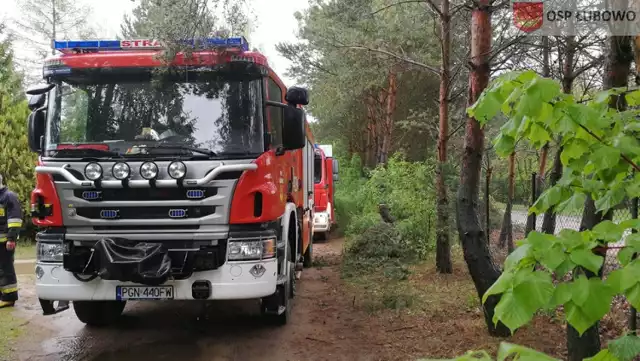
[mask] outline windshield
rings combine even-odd
[[[262,95],[261,78],[237,79],[223,78],[213,72],[166,72],[138,72],[131,74],[92,76],[77,76],[59,80],[49,103],[47,132],[45,138],[45,146],[48,153],[74,145],[89,144],[99,146],[103,150],[131,154],[138,147],[162,147],[164,153],[185,154],[184,147],[201,148],[219,156],[229,153],[238,154],[258,154],[264,151]]]

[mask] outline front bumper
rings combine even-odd
[[[192,286],[195,281],[205,280],[210,282],[212,291],[209,300],[254,299],[271,295],[276,292],[277,276],[277,259],[259,261],[249,261],[227,262],[218,269],[208,271],[196,272],[186,279],[166,281],[163,285],[172,285],[174,289],[174,300],[194,300],[192,293]],[[41,272],[35,272],[42,275],[35,281],[36,291],[39,298],[45,300],[79,301],[100,300],[116,300],[116,286],[141,286],[132,282],[108,281],[97,278],[89,282],[79,281],[71,272],[65,271],[61,263],[47,263],[37,262],[36,268],[40,267]],[[253,276],[249,271],[255,264],[260,264],[265,268],[265,272],[259,277]]]
[[[316,212],[314,215],[313,225],[313,229],[314,233],[319,232],[326,232],[330,231],[331,225],[331,221],[330,216],[328,212]]]

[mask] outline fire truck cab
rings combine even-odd
[[[249,51],[245,37],[181,40],[182,45],[193,48],[166,61],[159,57],[165,47],[155,40],[54,41],[55,48],[63,54],[45,60],[43,72],[44,84],[28,90],[29,102],[28,138],[31,150],[39,154],[31,206],[32,222],[41,229],[37,235],[36,291],[45,315],[67,309],[70,301],[78,318],[86,324],[100,326],[112,323],[123,311],[126,302],[133,300],[208,300],[259,299],[264,315],[284,325],[290,318],[296,282],[304,265],[311,265],[314,141],[302,107],[308,104],[308,92],[301,87],[286,88],[262,54]]]
[[[332,149],[332,145],[316,145],[314,163],[314,210],[313,225],[314,239],[319,240],[326,240],[331,230],[336,224],[334,209],[334,182],[338,181],[338,160],[333,158]]]

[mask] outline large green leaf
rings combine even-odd
[[[636,356],[640,355],[640,338],[635,335],[625,335],[608,343],[608,348],[609,352],[613,355],[620,361],[629,361],[633,360]]]

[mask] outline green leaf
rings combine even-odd
[[[517,275],[523,279],[510,291],[503,293],[495,310],[494,323],[499,320],[507,326],[512,332],[516,329],[526,324],[532,319],[535,312],[547,305],[553,295],[554,289],[551,276],[548,272],[524,270],[519,270]]]
[[[634,137],[626,135],[622,135],[615,138],[613,144],[614,148],[620,149],[621,152],[625,154],[634,156],[640,154],[640,142]]]
[[[583,359],[583,361],[620,361],[615,356],[610,353],[608,349],[603,349],[594,356],[592,357]]]
[[[503,341],[500,345],[498,350],[497,361],[504,361],[508,359],[513,356],[513,360],[524,361],[558,361],[560,360],[545,354],[527,347],[522,346],[504,342]]]
[[[554,210],[558,213],[575,213],[578,211],[583,209],[586,199],[586,195],[583,193],[576,192],[568,199],[558,204]]]
[[[605,212],[615,207],[621,203],[626,195],[626,191],[622,188],[615,188],[608,191],[601,197],[595,200],[595,205],[597,211]]]
[[[608,90],[600,91],[593,97],[593,101],[597,103],[604,103],[609,101],[610,96],[612,93],[612,92],[609,88]]]
[[[535,260],[531,257],[532,253],[531,245],[527,243],[520,246],[516,248],[513,252],[508,255],[504,262],[505,270],[509,270],[514,268],[518,266],[522,260],[529,258],[533,261]]]
[[[494,142],[496,153],[497,154],[502,157],[505,157],[509,155],[513,152],[515,145],[515,139],[508,135],[504,134],[500,134],[495,140]]]
[[[559,283],[555,288],[554,293],[550,301],[550,307],[557,307],[566,303],[570,301],[572,296],[570,285],[567,283]]]
[[[616,242],[620,240],[625,229],[620,224],[616,224],[609,220],[606,220],[599,223],[592,229],[592,233],[594,234],[596,238],[609,242]]]
[[[631,262],[633,255],[636,252],[631,248],[626,247],[626,248],[621,249],[618,251],[617,258],[623,267],[627,265]]]
[[[482,96],[478,100],[468,111],[468,114],[476,119],[482,125],[497,115],[503,103],[499,96],[497,92],[484,92]]]
[[[551,137],[546,129],[536,123],[532,123],[529,134],[529,139],[533,144],[537,148],[539,148],[548,142],[551,141]]]
[[[565,262],[567,256],[562,245],[558,243],[554,243],[545,249],[536,250],[536,257],[540,263],[550,271],[554,271],[561,265]]]
[[[497,280],[493,284],[485,293],[482,298],[482,303],[484,304],[489,296],[494,295],[501,294],[508,290],[510,290],[513,286],[513,282],[515,277],[515,273],[511,272],[503,272]]]
[[[591,158],[594,165],[599,169],[603,169],[612,168],[617,165],[620,160],[621,155],[620,150],[606,145],[601,145],[593,154]]]
[[[536,201],[529,211],[529,213],[536,212],[534,213],[540,214],[546,211],[551,207],[563,201],[562,197],[563,195],[562,188],[556,185],[544,191],[541,195]]]
[[[561,155],[561,161],[563,165],[568,166],[571,160],[581,158],[584,154],[588,152],[589,148],[589,144],[585,141],[581,139],[571,138],[564,146]]]
[[[604,258],[601,256],[594,254],[592,250],[583,248],[575,250],[570,253],[570,258],[572,262],[589,270],[594,273],[597,273],[603,264]]]
[[[625,95],[625,98],[627,102],[627,106],[632,107],[634,107],[640,105],[640,90],[635,90],[631,92],[630,92]]]
[[[629,361],[633,360],[636,356],[640,355],[640,337],[633,335],[625,335],[608,343],[608,348],[609,352],[613,355],[620,361]]]
[[[599,320],[609,311],[613,297],[613,293],[610,287],[598,278],[594,278],[588,279],[584,276],[578,276],[571,284],[572,297],[571,301],[567,302],[564,307],[567,320],[578,332],[581,336],[587,329],[595,324]]]

